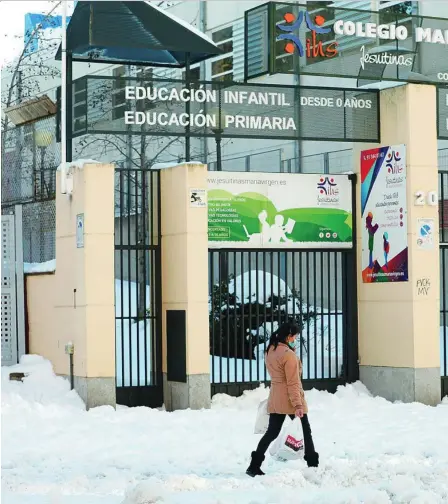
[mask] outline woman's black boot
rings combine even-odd
[[[251,457],[251,462],[247,470],[246,469],[246,474],[250,476],[250,477],[261,476],[265,474],[261,469],[261,465],[263,462],[265,458],[264,456],[259,454],[256,452],[252,452]]]
[[[307,466],[310,467],[318,467],[319,463],[319,454],[316,452],[314,452],[314,453],[306,455],[305,456],[304,458],[307,463]]]

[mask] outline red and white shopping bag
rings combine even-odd
[[[303,459],[304,455],[304,442],[302,426],[299,418],[296,418],[292,421],[285,420],[282,430],[279,436],[272,444],[270,448],[270,453],[273,458],[283,461]]]

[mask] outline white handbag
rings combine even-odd
[[[304,459],[304,442],[303,431],[300,419],[296,418],[291,421],[285,421],[285,423],[280,434],[270,447],[270,453],[275,459],[283,461]]]
[[[254,431],[255,434],[263,434],[267,431],[269,423],[269,415],[267,409],[268,400],[266,399],[260,403],[258,409],[257,414]]]

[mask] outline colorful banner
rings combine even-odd
[[[406,174],[406,145],[396,145],[372,149],[361,152],[361,199],[362,221],[362,275],[364,283],[408,281],[408,250],[407,227]]]
[[[210,248],[246,248],[251,249],[278,248],[352,248],[352,197],[351,182],[348,175],[318,175],[296,174],[254,173],[210,172],[208,180],[208,232]]]

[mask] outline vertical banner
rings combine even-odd
[[[408,247],[407,224],[406,177],[406,145],[394,145],[367,150],[361,152],[361,203],[362,225],[362,275],[364,283],[387,282],[399,282],[408,281]]]
[[[208,179],[208,226],[209,248],[347,248],[352,248],[352,195],[351,182],[348,175],[323,175],[297,174],[210,172]]]

